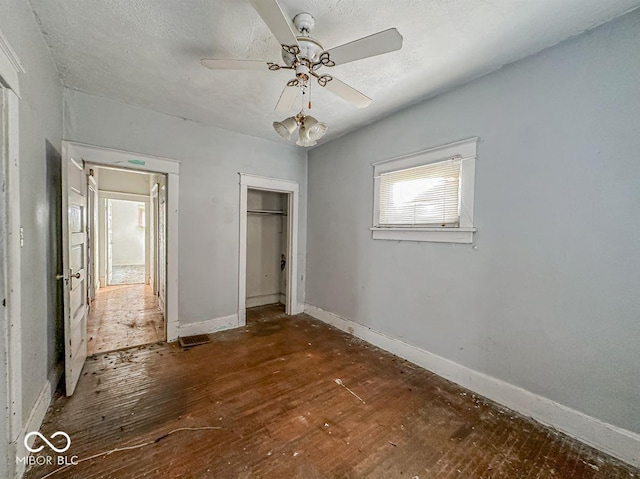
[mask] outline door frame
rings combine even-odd
[[[108,200],[122,200],[140,203],[144,203],[145,207],[145,221],[149,212],[151,196],[147,195],[131,193],[124,193],[105,190],[101,190],[98,195],[100,207],[107,211],[108,207]],[[105,211],[103,221],[100,225],[103,229],[105,245],[103,258],[101,258],[105,264],[105,270],[108,265],[107,249],[108,233],[108,219]],[[150,263],[152,260],[151,255],[148,256],[148,237],[151,233],[147,230],[149,232],[145,232],[145,265],[146,267],[147,255]],[[105,286],[110,286],[107,275]],[[145,270],[145,285],[146,283],[147,275]]]
[[[300,314],[303,310],[298,302],[298,283],[297,279],[298,261],[298,244],[299,184],[294,181],[239,173],[240,181],[240,216],[239,239],[239,265],[238,298],[238,327],[246,325],[246,295],[247,239],[247,201],[248,189],[268,191],[287,194],[288,207],[287,212],[288,223],[287,234],[287,257],[289,266],[287,272],[286,314],[291,315]]]
[[[0,153],[0,167],[4,171],[5,189],[0,188],[0,196],[5,205],[5,217],[0,219],[5,225],[5,237],[0,239],[0,248],[4,260],[0,261],[0,267],[4,270],[6,291],[0,292],[6,306],[0,302],[0,370],[0,381],[7,386],[0,400],[3,412],[2,419],[6,426],[6,436],[0,438],[3,445],[7,447],[6,456],[0,457],[0,473],[13,475],[22,473],[24,466],[16,465],[15,457],[19,455],[23,456],[26,452],[22,439],[25,433],[23,429],[22,388],[21,283],[21,230],[19,138],[19,112],[20,90],[19,77],[26,72],[18,57],[0,30],[0,93],[3,97],[2,105],[4,118],[2,125],[5,142]]]
[[[157,281],[158,259],[158,249],[157,245],[158,235],[158,223],[157,219],[158,211],[157,205],[159,184],[154,177],[154,184],[150,191],[150,199],[149,204],[150,210],[149,214],[150,232],[149,246],[150,250],[150,261],[149,282],[153,294],[157,299]]]
[[[95,267],[98,254],[96,231],[96,225],[98,225],[98,209],[99,205],[98,194],[98,187],[95,179],[91,171],[86,175],[87,179],[87,275],[88,282],[87,284],[88,290],[87,294],[89,311],[91,307],[91,301],[94,300],[97,293],[96,284],[96,280],[98,273]],[[85,167],[85,174],[87,172]]]
[[[179,214],[179,183],[180,161],[161,157],[103,147],[63,140],[63,144],[71,148],[78,157],[82,158],[85,162],[100,166],[108,166],[152,173],[158,173],[165,174],[167,178],[167,210],[166,227],[167,259],[165,322],[167,342],[177,341],[179,324],[178,311],[178,236]]]

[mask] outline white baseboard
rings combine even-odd
[[[250,308],[270,304],[275,304],[280,302],[281,295],[278,293],[274,293],[276,294],[271,294],[254,296],[246,298],[246,308]]]
[[[51,403],[58,384],[62,376],[63,370],[63,364],[58,364],[51,372],[40,393],[31,411],[17,444],[15,445],[16,457],[24,457],[30,454],[25,447],[23,438],[30,432],[35,431],[39,431],[47,411]],[[16,477],[21,478],[25,472],[26,464],[22,462],[16,464]],[[35,441],[35,437],[32,437],[29,442],[30,447]]]
[[[640,434],[612,425],[519,387],[464,366],[342,317],[309,304],[305,304],[305,312],[313,317],[338,328],[424,368],[436,374],[535,420],[560,431],[636,467],[640,467]]]
[[[236,314],[213,319],[200,322],[183,324],[181,323],[178,327],[178,335],[182,337],[191,336],[199,334],[206,334],[238,327],[238,315]]]

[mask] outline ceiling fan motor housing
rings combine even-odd
[[[322,45],[316,40],[310,37],[297,37],[300,50],[300,52],[297,56],[301,59],[307,59],[311,63],[317,62],[320,56],[324,51]],[[296,58],[296,56],[283,49],[282,52],[282,56],[284,63],[288,66],[292,66]]]

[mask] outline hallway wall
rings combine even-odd
[[[127,193],[146,195],[150,195],[149,175],[141,174],[137,172],[113,170],[111,169],[97,167],[95,168],[99,173],[99,189],[105,191]]]

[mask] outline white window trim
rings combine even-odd
[[[473,224],[475,177],[475,165],[478,137],[463,140],[424,150],[407,155],[374,163],[374,191],[372,236],[374,240],[419,241],[455,243],[462,243],[469,244],[473,242],[473,235],[477,230]],[[440,227],[388,227],[379,225],[379,211],[380,175],[386,173],[420,166],[448,159],[454,157],[461,158],[461,171],[460,223],[459,227],[444,228]]]

